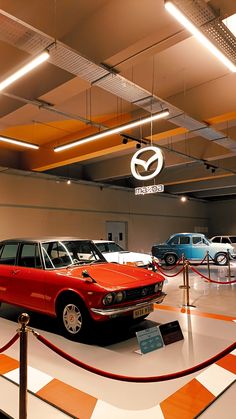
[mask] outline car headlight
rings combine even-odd
[[[156,293],[160,290],[162,290],[163,284],[162,280],[161,282],[156,283],[154,288],[154,292]]]
[[[109,293],[106,295],[105,296],[102,301],[104,305],[108,305],[112,304],[113,300],[114,300],[114,296],[113,293]]]
[[[124,292],[120,291],[116,293],[115,296],[115,301],[116,303],[120,303],[125,297],[125,296]]]

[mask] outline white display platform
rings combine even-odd
[[[221,351],[231,344],[236,341],[236,324],[232,321],[225,321],[174,311],[156,309],[146,320],[132,328],[129,333],[122,339],[110,344],[85,344],[72,342],[59,335],[43,329],[46,316],[41,317],[41,330],[36,327],[37,331],[64,351],[84,362],[106,371],[129,376],[149,376],[167,374],[188,368],[202,362]],[[91,396],[97,400],[96,407],[91,417],[95,419],[104,418],[133,418],[154,419],[164,417],[158,404],[189,382],[202,371],[179,379],[157,383],[130,383],[113,380],[96,375],[77,367],[55,354],[39,342],[35,337],[30,334],[29,339],[29,365],[52,379],[55,378]],[[135,331],[161,323],[166,323],[178,319],[185,339],[141,356],[135,352],[138,348]],[[6,313],[5,318],[0,318],[1,337],[0,346],[4,345],[15,333],[18,324],[10,320],[11,316],[17,318],[17,310],[13,309],[13,314]],[[220,387],[212,391],[220,391],[222,386],[227,386],[228,374],[226,377],[220,376],[206,379],[212,381],[211,385]],[[3,354],[19,360],[18,342]],[[34,327],[35,320],[38,315],[33,315],[29,326]],[[111,341],[116,336],[113,326]],[[232,379],[232,372],[228,379]],[[214,370],[215,375],[219,369]],[[109,342],[108,336],[105,343]],[[39,380],[35,374],[35,380]]]

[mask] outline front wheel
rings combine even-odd
[[[216,254],[214,259],[215,263],[215,264],[223,266],[227,264],[227,254],[225,253],[219,253],[217,254]]]
[[[58,318],[60,327],[64,335],[69,339],[79,341],[87,335],[91,321],[88,313],[82,302],[77,298],[73,298],[67,300],[60,305],[58,312]]]
[[[164,256],[164,260],[166,264],[167,265],[172,266],[170,265],[175,265],[177,261],[177,256],[174,254],[167,254]]]

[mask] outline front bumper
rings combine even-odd
[[[148,300],[144,302],[134,304],[130,306],[126,306],[118,308],[110,308],[105,309],[95,308],[91,308],[91,311],[96,314],[102,316],[118,316],[136,310],[136,309],[144,307],[150,304],[159,303],[161,303],[164,299],[166,295],[165,293],[161,292],[162,293],[158,296],[152,299]]]

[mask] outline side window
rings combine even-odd
[[[0,264],[13,265],[15,265],[17,252],[18,247],[18,243],[9,243],[2,246],[0,258]]]
[[[212,242],[216,243],[220,243],[221,242],[221,238],[219,236],[215,237],[213,240],[212,238]]]
[[[175,245],[179,243],[179,236],[176,236],[174,237],[170,240],[168,244],[173,245],[174,244]]]
[[[203,240],[201,236],[194,236],[192,239],[193,244],[199,244],[203,243]]]
[[[26,243],[21,246],[20,257],[19,255],[18,265],[20,266],[24,266],[30,268],[38,268],[38,269],[42,268],[41,259],[40,261],[39,251],[37,243]]]
[[[188,236],[182,236],[184,237],[180,237],[180,244],[182,245],[185,244],[183,245],[190,244],[190,237]]]
[[[229,239],[230,238],[224,237],[222,237],[222,243],[225,243],[230,244],[231,243]]]

